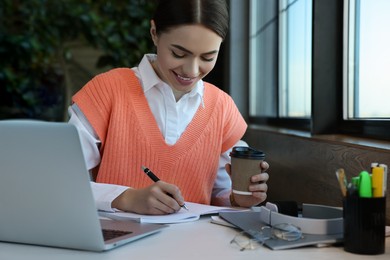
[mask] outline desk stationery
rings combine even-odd
[[[283,260],[288,259],[292,260],[297,259],[351,259],[355,260],[371,258],[372,256],[352,254],[344,251],[343,246],[335,246],[319,248],[315,247],[311,247],[274,251],[265,247],[260,247],[255,250],[241,251],[235,246],[230,244],[231,239],[236,235],[238,231],[232,228],[211,223],[209,216],[203,216],[197,221],[184,223],[174,224],[158,233],[110,251],[101,253],[54,248],[7,243],[0,243],[0,259],[10,259],[14,260],[21,259],[37,260],[54,259],[58,260],[79,259],[103,260],[120,259],[189,259],[222,259],[226,260],[233,259],[278,259]],[[385,254],[376,255],[374,259],[390,259],[390,238],[386,237]]]

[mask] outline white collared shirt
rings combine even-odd
[[[140,81],[149,105],[161,132],[165,139],[166,143],[171,145],[175,144],[192,120],[195,113],[200,105],[204,106],[203,98],[204,88],[203,81],[200,80],[190,93],[186,93],[177,103],[171,88],[157,76],[150,62],[156,59],[156,55],[152,54],[145,54],[138,67],[132,68]],[[83,151],[88,169],[92,169],[100,163],[100,155],[98,147],[100,141],[87,120],[78,108],[76,103],[69,108],[70,119],[69,123],[74,124],[79,131]],[[91,182],[92,188],[97,206],[99,210],[113,211],[111,205],[112,201],[129,187],[110,184],[104,184]],[[230,162],[229,151],[220,155],[219,168],[212,192],[212,197],[216,197],[222,194],[230,193],[231,187],[231,180],[225,169],[225,164]]]

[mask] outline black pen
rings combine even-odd
[[[142,169],[146,174],[149,178],[155,182],[157,182],[161,180],[149,169],[143,166],[142,165]],[[188,211],[188,209],[185,204],[181,205],[180,206]]]

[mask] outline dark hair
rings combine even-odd
[[[225,0],[160,0],[157,6],[153,19],[156,25],[156,33],[159,34],[169,31],[173,27],[183,25],[198,24],[202,25],[218,34],[223,39],[225,39],[228,29],[229,19],[228,8]]]

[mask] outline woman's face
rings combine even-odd
[[[176,27],[157,36],[153,20],[152,22],[151,31],[152,38],[157,49],[157,59],[153,66],[159,77],[173,88],[174,92],[186,93],[190,91],[200,79],[204,78],[213,68],[216,62],[222,39],[219,35],[203,26],[199,25],[185,25]]]

